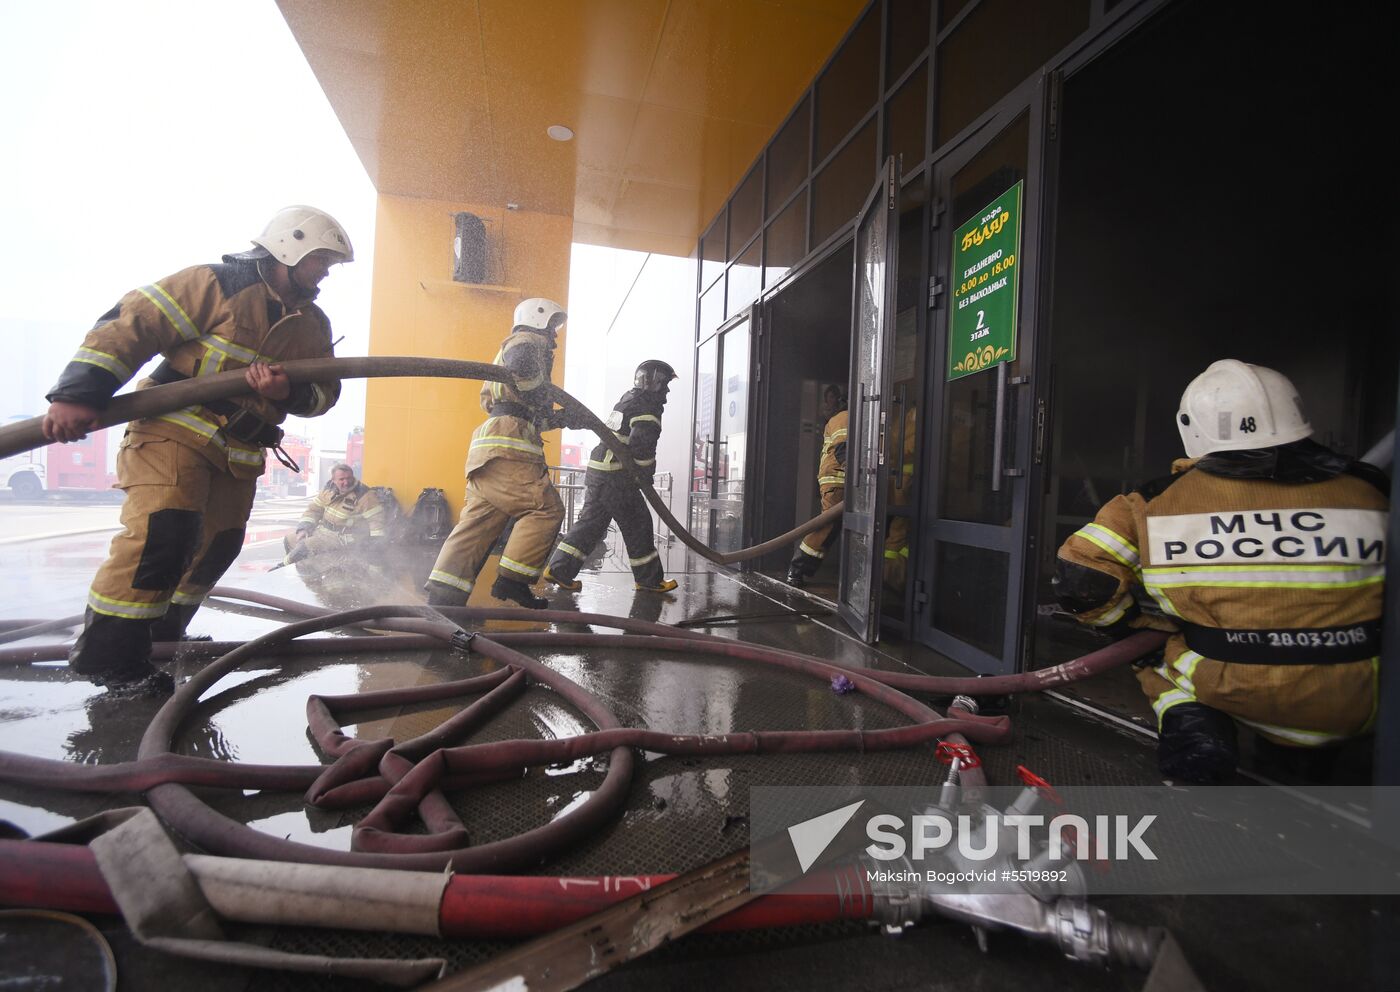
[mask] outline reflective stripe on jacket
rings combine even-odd
[[[384,508],[377,493],[362,482],[358,482],[349,493],[341,493],[333,484],[329,484],[316,495],[301,516],[297,529],[301,531],[313,531],[318,528],[353,537],[376,537],[384,535]]]
[[[662,428],[661,419],[664,408],[664,398],[660,393],[630,388],[616,403],[607,423],[619,441],[628,446],[631,457],[643,472],[654,473],[656,462],[656,449]],[[624,467],[607,446],[600,442],[591,450],[585,482],[590,476],[596,481],[603,477],[597,473],[616,473]]]
[[[1199,700],[1289,743],[1323,743],[1359,733],[1369,722],[1374,704],[1385,555],[1388,499],[1372,485],[1349,473],[1308,483],[1214,475],[1198,467],[1180,475],[1151,499],[1137,492],[1115,497],[1060,547],[1060,598],[1084,624],[1110,626],[1139,615],[1131,588],[1140,584],[1176,627],[1158,671],[1171,691],[1152,700],[1159,716],[1176,703]],[[1192,648],[1215,644],[1213,657]]]
[[[311,301],[290,312],[261,278],[254,261],[226,256],[224,264],[194,266],[126,294],[90,331],[47,397],[103,408],[150,358],[162,354],[169,381],[245,368],[255,360],[274,362],[334,356],[329,318]],[[223,430],[228,418],[203,405],[135,422],[141,431],[191,445],[239,478],[257,477],[263,470],[263,449],[256,444],[234,439]],[[295,385],[289,399],[277,403],[251,393],[228,399],[227,404],[246,409],[268,424],[280,424],[288,413],[309,417],[326,413],[339,398],[338,381]],[[157,381],[148,377],[137,388],[153,386]]]
[[[516,378],[516,386],[495,382],[484,382],[480,391],[481,406],[490,414],[497,403],[538,412],[531,418],[514,415],[492,416],[473,433],[465,469],[467,476],[496,458],[545,464],[542,430],[549,428],[551,404],[545,396],[542,387],[551,381],[555,346],[551,336],[522,328],[513,332],[502,344],[492,363],[510,369]]]

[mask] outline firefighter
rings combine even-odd
[[[1376,698],[1389,482],[1375,467],[1344,457],[1315,442],[1297,392],[1287,378],[1272,369],[1222,359],[1189,383],[1176,419],[1188,458],[1175,462],[1172,476],[1110,501],[1060,548],[1056,589],[1060,602],[1083,623],[1109,629],[1152,625],[1140,612],[1131,590],[1140,584],[1165,614],[1172,633],[1161,665],[1141,668],[1138,678],[1159,719],[1159,768],[1169,780],[1213,784],[1232,776],[1236,762],[1236,722],[1250,728],[1277,750],[1325,749],[1369,729]]]
[[[827,419],[823,434],[823,444],[818,471],[818,484],[822,510],[826,510],[842,500],[844,495],[848,416],[844,390],[840,385],[830,384],[823,391],[823,414]],[[832,523],[803,537],[789,564],[786,582],[796,588],[803,588],[820,567],[826,552],[839,533],[839,524]]]
[[[547,299],[531,298],[516,306],[512,331],[493,360],[515,374],[515,386],[494,382],[484,383],[479,396],[489,419],[473,433],[466,465],[466,499],[457,524],[442,547],[425,587],[430,605],[464,606],[478,573],[498,536],[511,521],[513,528],[502,553],[491,596],[540,610],[549,603],[531,592],[530,584],[539,579],[565,513],[563,505],[548,476],[541,431],[577,426],[555,410],[547,395],[553,364],[557,333],[568,317],[563,307]]]
[[[179,640],[206,594],[238,555],[267,448],[280,451],[281,423],[288,413],[306,417],[323,415],[339,398],[339,382],[292,384],[277,361],[332,357],[330,320],[313,302],[332,264],[353,261],[353,248],[343,228],[327,213],[309,206],[292,206],[277,212],[250,250],[223,256],[222,263],[195,266],[128,293],[95,324],[47,397],[51,404],[42,426],[48,440],[74,442],[96,427],[100,410],[146,361],[159,353],[164,359],[139,388],[242,368],[252,393],[130,423],[117,456],[118,487],[127,494],[120,519],[126,529],[115,539],[91,586],[83,629],[69,657],[71,670],[124,695],[169,691],[171,678],[150,666],[151,640]]]
[[[330,481],[313,499],[299,519],[295,532],[284,540],[284,548],[288,553],[283,563],[290,564],[314,555],[352,545],[369,551],[381,547],[387,542],[385,508],[376,492],[357,479],[351,466],[341,462],[333,467]]]
[[[666,579],[654,541],[652,519],[636,480],[630,479],[610,449],[600,442],[591,452],[585,476],[585,504],[575,525],[559,542],[543,576],[565,590],[576,591],[582,587],[576,576],[586,558],[604,537],[612,520],[618,521],[638,591],[668,592],[678,587],[676,580]],[[670,365],[657,359],[642,362],[635,370],[633,387],[623,394],[614,407],[607,424],[627,447],[636,465],[646,473],[654,472],[662,415],[671,381],[678,377]]]

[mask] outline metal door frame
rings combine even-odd
[[[893,342],[891,318],[894,308],[898,259],[899,179],[895,158],[886,158],[879,177],[857,215],[854,230],[851,335],[847,404],[849,409],[845,494],[847,508],[841,519],[841,552],[837,594],[838,614],[859,638],[872,644],[879,636],[884,531],[886,432],[885,394],[889,391]],[[870,397],[855,389],[861,337],[859,331],[861,299],[861,231],[873,208],[885,211],[884,264],[885,274],[877,333],[879,389]],[[857,531],[870,543],[868,594],[862,603],[852,603],[847,593],[856,577],[851,574],[852,557],[846,550],[846,534]],[[867,479],[873,484],[872,513],[856,513],[851,507],[854,487]],[[873,453],[864,450],[867,403],[872,417],[878,417]],[[865,458],[873,455],[873,465],[864,464]]]
[[[1026,81],[1001,101],[963,140],[933,163],[931,194],[938,230],[929,245],[931,288],[943,284],[932,319],[928,365],[929,429],[920,454],[930,468],[924,477],[930,482],[922,498],[922,530],[915,597],[930,597],[916,616],[915,636],[923,643],[981,674],[1001,674],[1022,669],[1029,654],[1030,629],[1024,622],[1026,563],[1034,560],[1035,529],[1029,525],[1034,501],[1029,470],[1038,444],[1032,432],[1038,414],[1043,417],[1043,396],[1038,392],[1036,356],[1042,314],[1039,300],[1044,277],[1041,266],[1044,201],[1044,154],[1050,84],[1047,74]],[[1023,376],[1009,377],[1005,363],[982,375],[997,375],[1000,398],[1013,388],[1027,390],[1027,402],[1018,404],[1016,420],[1005,424],[1003,436],[1014,453],[1009,462],[1003,453],[1000,470],[1003,482],[1013,487],[1010,526],[949,520],[940,516],[942,453],[946,424],[946,358],[948,345],[951,236],[945,228],[952,177],[1024,115],[1028,117],[1027,155],[1021,238],[1022,279],[1019,285],[1017,355],[1025,370]],[[939,541],[1002,552],[1008,556],[1002,655],[998,658],[933,626],[936,581],[934,548]]]

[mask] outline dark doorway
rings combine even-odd
[[[754,534],[764,539],[782,533],[820,513],[817,478],[823,438],[822,393],[827,384],[838,384],[844,392],[849,379],[852,273],[852,246],[847,242],[766,303],[763,316],[764,354],[759,358],[767,370],[764,409],[760,423],[761,445],[757,468],[762,480]],[[839,542],[833,542],[819,571],[808,583],[809,592],[834,602],[839,565]],[[766,575],[784,577],[792,548],[764,556],[754,566]]]
[[[1100,638],[1057,612],[1049,585],[1058,545],[1111,497],[1168,472],[1183,451],[1173,420],[1184,385],[1216,359],[1234,358],[1279,369],[1298,385],[1320,442],[1357,456],[1391,430],[1396,402],[1397,333],[1390,277],[1395,233],[1389,176],[1382,168],[1389,71],[1362,40],[1392,37],[1366,5],[1336,7],[1325,17],[1297,17],[1259,7],[1194,1],[1174,5],[1063,83],[1049,337],[1053,362],[1047,467],[1037,545],[1035,665],[1044,667],[1102,645]],[[1130,672],[1123,670],[1077,688],[1088,699],[1147,725],[1156,723]]]

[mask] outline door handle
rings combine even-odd
[[[856,413],[857,421],[855,426],[858,433],[855,439],[857,443],[853,444],[848,430],[847,449],[849,465],[847,474],[858,487],[861,483],[861,473],[862,455],[864,450],[863,437],[865,430],[865,405],[866,399],[864,382],[859,382],[858,387],[858,399],[856,407]]]
[[[991,491],[997,493],[1001,491],[1001,482],[1003,477],[1021,477],[1025,475],[1024,470],[1017,468],[1006,468],[1003,463],[1004,457],[1006,425],[1006,398],[1008,385],[1020,386],[1030,383],[1029,376],[1008,377],[1007,363],[1002,363],[997,366],[997,385],[995,405],[993,447],[993,464],[991,486]]]
[[[993,457],[991,491],[998,494],[1001,490],[1005,424],[1007,363],[1003,362],[997,365],[997,382],[994,412]]]

